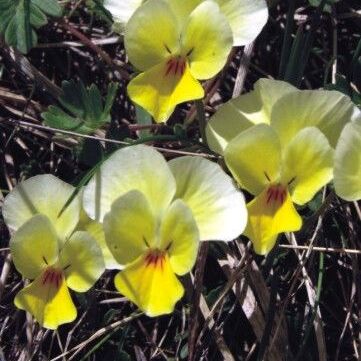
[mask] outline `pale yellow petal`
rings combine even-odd
[[[102,165],[85,188],[83,195],[83,200],[84,208],[90,218],[102,222],[106,213],[110,211],[112,203],[121,196],[132,190],[137,190],[143,193],[147,199],[154,214],[160,214],[168,207],[172,200],[176,189],[175,181],[173,176],[166,161],[162,155],[151,147],[143,145],[136,145],[123,148],[113,153]]]
[[[58,259],[58,249],[59,251],[58,238],[55,229],[49,219],[43,215],[36,215],[31,218],[16,231],[10,240],[10,248],[14,263],[17,269],[25,278],[34,279],[49,265],[56,263]]]
[[[43,214],[48,217],[55,227],[59,237],[63,240],[71,234],[78,222],[81,206],[79,197],[76,197],[59,218],[59,214],[63,207],[74,191],[74,187],[66,183],[50,174],[45,174],[32,177],[20,183],[9,193],[5,199],[3,207],[3,215],[6,223],[10,229],[16,230],[33,216],[36,214]]]
[[[266,186],[272,182],[276,182],[280,179],[281,163],[281,150],[279,140],[277,134],[270,126],[263,124],[259,124],[244,131],[230,142],[225,150],[225,160],[228,167],[239,184],[248,191],[254,195],[258,195]]]
[[[229,241],[234,239],[242,233],[246,225],[247,219],[247,213],[243,195],[236,187],[233,181],[222,169],[219,165],[208,160],[198,157],[184,156],[170,161],[169,165],[175,177],[177,185],[177,191],[175,197],[183,200],[191,210],[198,226],[201,240],[216,240]]]
[[[342,132],[336,148],[335,156],[334,179],[335,188],[337,195],[346,200],[353,201],[361,199],[361,122],[357,123],[356,122],[347,124]]]

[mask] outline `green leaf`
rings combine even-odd
[[[94,83],[87,89],[81,81],[77,82],[72,80],[62,82],[62,94],[59,98],[60,103],[64,109],[57,106],[49,106],[48,110],[41,115],[47,125],[55,128],[72,131],[85,134],[90,134],[111,120],[110,111],[115,99],[116,92],[119,87],[113,83],[109,85],[107,94],[104,101],[98,88]]]
[[[339,1],[340,0],[327,0],[325,5],[324,6],[323,11],[331,13],[331,6],[332,5]],[[322,0],[308,0],[309,4],[314,7],[316,7],[320,6]]]
[[[3,34],[8,45],[13,46],[23,53],[26,53],[37,44],[37,35],[35,30],[47,24],[48,20],[47,16],[61,17],[62,9],[56,0],[0,0],[0,33]]]

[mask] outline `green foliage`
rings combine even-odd
[[[86,6],[92,11],[95,16],[104,21],[110,26],[112,25],[113,21],[112,22],[112,17],[110,13],[103,5],[103,0],[86,0]]]
[[[324,6],[323,11],[330,12],[331,12],[331,6],[340,0],[327,0],[325,5]],[[317,7],[320,6],[322,0],[308,0],[311,6]]]
[[[67,112],[57,106],[49,106],[48,110],[42,114],[45,124],[54,128],[73,131],[84,134],[88,134],[92,133],[97,129],[109,122],[111,118],[110,113],[117,91],[118,85],[114,83],[110,83],[108,87],[108,92],[104,101],[98,88],[94,83],[87,89],[81,81],[77,83],[72,80],[70,81],[63,81],[62,86],[63,94],[58,100]]]
[[[37,44],[37,35],[35,30],[47,24],[48,22],[47,16],[60,17],[62,14],[62,9],[56,0],[0,0],[0,33],[4,34],[6,42],[10,45],[18,48],[22,53],[26,53]]]

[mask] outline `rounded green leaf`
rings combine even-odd
[[[175,197],[183,200],[191,210],[198,226],[201,240],[218,240],[229,241],[234,239],[242,233],[245,227],[247,220],[247,216],[244,198],[241,192],[237,190],[231,178],[223,171],[219,165],[200,157],[185,156],[170,161],[169,165],[175,177],[177,186],[177,191]]]
[[[348,201],[353,201],[361,199],[361,123],[355,123],[357,122],[347,124],[342,132],[337,145],[335,154],[334,177],[334,184],[337,195]]]

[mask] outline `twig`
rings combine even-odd
[[[284,244],[280,244],[279,246],[280,248],[291,249],[305,250],[321,252],[337,253],[344,254],[361,254],[361,250],[342,248],[322,247],[312,246],[290,245]]]

